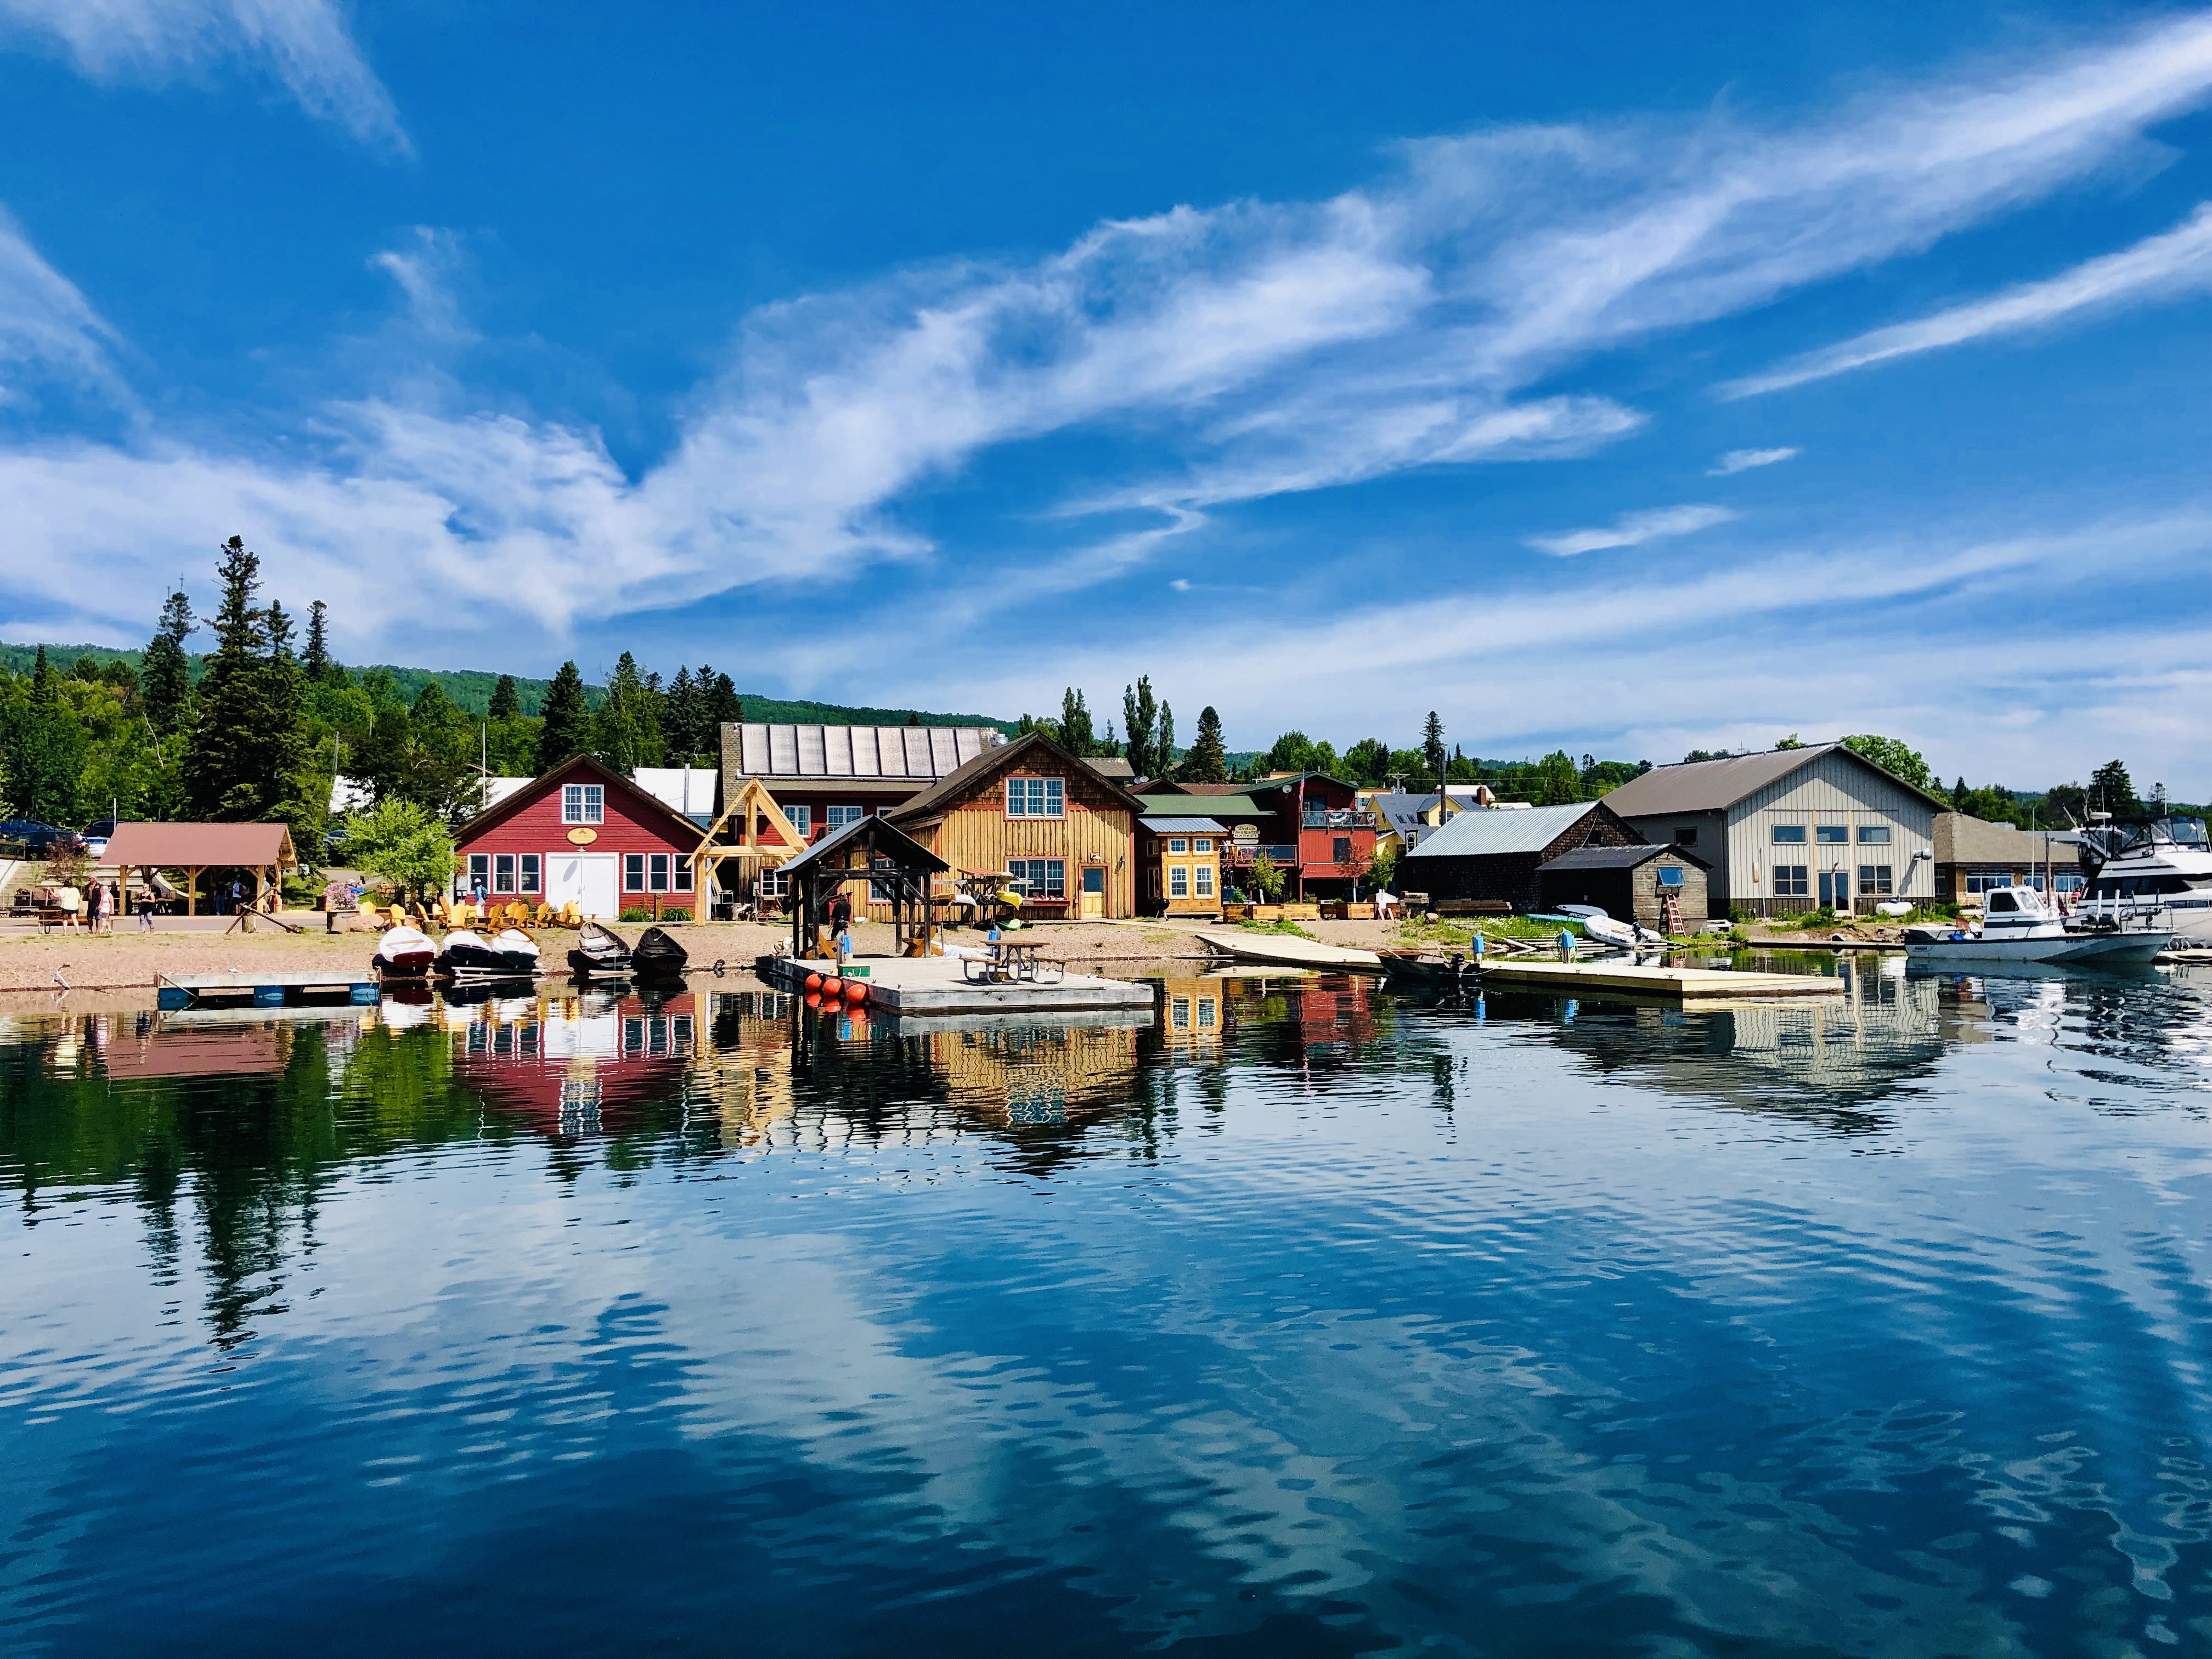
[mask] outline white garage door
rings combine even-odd
[[[592,854],[562,852],[549,856],[548,902],[556,908],[574,900],[584,918],[613,921],[618,915],[617,858],[613,854]]]

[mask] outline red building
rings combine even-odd
[[[561,906],[573,901],[585,917],[613,921],[624,908],[696,908],[690,857],[703,837],[700,826],[594,759],[580,756],[556,766],[463,826],[456,838],[460,863],[457,890],[466,896],[480,889],[489,900]]]
[[[1376,815],[1359,806],[1356,787],[1319,772],[1271,776],[1247,785],[1159,784],[1147,791],[1154,809],[1170,793],[1195,797],[1197,810],[1238,828],[1231,847],[1231,880],[1249,894],[1252,862],[1263,852],[1287,878],[1284,896],[1296,900],[1347,897],[1356,883],[1364,893],[1377,839]]]

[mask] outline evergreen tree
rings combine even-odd
[[[702,665],[696,681],[699,688],[703,749],[719,753],[721,727],[726,724],[743,724],[745,714],[731,677]]]
[[[599,757],[612,769],[626,773],[638,767],[659,764],[664,746],[653,692],[640,674],[632,653],[623,653],[609,683],[607,696],[598,715],[595,749]]]
[[[689,667],[681,665],[667,690],[663,705],[663,736],[670,754],[686,763],[709,745],[703,733],[701,700]]]
[[[72,666],[70,678],[79,682],[88,684],[99,683],[100,678],[100,663],[88,653],[82,653]]]
[[[497,679],[489,702],[488,716],[491,720],[499,721],[517,719],[521,714],[518,689],[514,676],[502,673]]]
[[[413,799],[414,748],[409,708],[394,699],[387,698],[376,703],[372,727],[348,760],[348,773],[369,790],[374,802]]]
[[[1211,705],[1201,709],[1194,743],[1179,775],[1187,781],[1199,783],[1221,783],[1228,781],[1228,769],[1219,716]]]
[[[301,665],[307,680],[313,684],[325,682],[332,665],[328,649],[327,635],[327,605],[318,599],[311,604],[307,641]]]
[[[2093,808],[2122,817],[2140,814],[2143,805],[2137,796],[2129,772],[2123,762],[2115,758],[2095,769],[2089,779],[2088,790]]]
[[[264,671],[264,705],[266,710],[263,817],[283,819],[291,826],[295,847],[304,860],[319,864],[329,799],[329,778],[313,766],[307,704],[307,674],[292,651],[293,625],[280,604],[271,602],[265,619],[266,658]]]
[[[1436,711],[1432,710],[1428,714],[1424,728],[1422,752],[1428,775],[1440,791],[1448,779],[1448,758],[1440,718]]]
[[[592,747],[592,720],[586,702],[580,673],[573,659],[563,663],[550,684],[542,713],[538,753],[538,769],[542,774],[576,754],[586,752]]]
[[[191,811],[204,818],[260,822],[274,802],[271,728],[275,713],[270,706],[268,663],[263,653],[265,617],[254,601],[259,585],[258,557],[235,535],[224,545],[220,572],[224,594],[212,625],[218,646],[207,659],[187,769],[187,787]]]
[[[1167,769],[1158,748],[1158,710],[1148,676],[1140,676],[1134,687],[1125,687],[1123,726],[1126,732],[1126,752],[1135,776],[1140,780],[1151,778]]]
[[[59,705],[59,680],[49,659],[46,647],[42,644],[37,647],[32,678],[31,696],[33,706],[48,710]]]
[[[172,593],[165,604],[155,634],[143,653],[143,694],[148,719],[156,732],[167,732],[186,724],[191,688],[184,641],[197,627],[186,594],[180,590]]]

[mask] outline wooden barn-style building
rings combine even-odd
[[[1656,933],[1667,930],[1666,900],[1675,900],[1675,921],[1692,926],[1707,919],[1709,865],[1684,847],[1651,844],[1620,846],[1584,844],[1538,866],[1538,896],[1542,908],[1551,911],[1569,903],[1598,906],[1615,919],[1630,920]]]
[[[1425,893],[1434,904],[1472,902],[1508,905],[1518,912],[1542,908],[1540,867],[1580,848],[1638,846],[1644,840],[1636,829],[1600,801],[1542,807],[1466,811],[1427,834],[1401,861],[1398,880],[1407,893]]]
[[[1131,918],[1137,913],[1135,830],[1144,808],[1128,792],[1040,731],[1032,732],[981,752],[921,793],[882,815],[947,862],[955,874],[1007,874],[1024,897],[1024,915],[1044,918]]]
[[[465,824],[457,834],[458,892],[471,896],[480,884],[489,901],[546,903],[557,909],[572,902],[586,919],[615,920],[624,908],[696,910],[692,860],[703,832],[693,820],[591,757],[578,756],[553,768]]]

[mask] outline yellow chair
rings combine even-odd
[[[509,902],[505,910],[505,919],[507,925],[520,928],[525,927],[531,920],[531,913],[527,906],[519,901]]]
[[[554,913],[549,904],[541,900],[536,908],[535,916],[538,926],[543,927],[550,925],[552,920]]]
[[[565,902],[559,914],[558,922],[562,927],[575,928],[580,927],[581,918],[578,904],[574,900]]]

